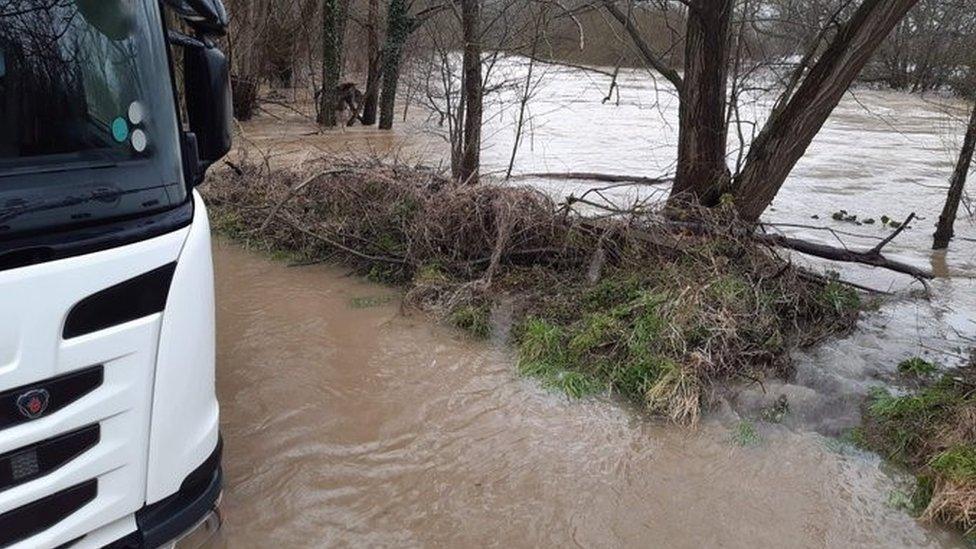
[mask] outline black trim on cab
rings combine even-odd
[[[42,263],[86,254],[130,244],[165,234],[185,227],[191,224],[194,213],[193,200],[191,195],[183,204],[172,209],[149,215],[143,215],[133,218],[57,232],[49,232],[5,240],[0,237],[0,271]]]
[[[63,466],[96,445],[100,439],[100,426],[95,424],[0,455],[0,492],[46,475]]]
[[[99,387],[102,383],[104,378],[103,365],[94,367],[12,389],[0,393],[0,430],[22,423],[50,415],[67,406]],[[38,414],[33,417],[26,417],[18,406],[18,399],[30,391],[44,391],[47,396],[47,402],[44,409]]]
[[[69,312],[63,330],[63,338],[68,339],[94,332],[160,312],[165,308],[167,297],[176,266],[174,262],[120,283],[90,296],[77,303]]]
[[[161,501],[147,506],[136,512],[137,531],[105,547],[109,549],[141,549],[156,548],[175,540],[196,525],[216,508],[223,486],[223,478],[221,464],[223,441],[219,438],[216,447],[210,456],[196,469],[187,476],[177,493]]]
[[[0,515],[0,547],[5,547],[37,534],[53,526],[81,508],[97,497],[97,480],[92,479]]]

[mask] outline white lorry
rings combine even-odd
[[[227,17],[221,0],[0,0],[0,547],[154,547],[194,543],[219,528],[218,503],[222,492],[221,451],[215,383],[214,295],[210,237],[206,211],[195,189],[209,166],[230,150],[232,113],[227,60],[212,40],[226,32]]]

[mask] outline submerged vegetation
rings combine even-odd
[[[917,488],[910,498],[910,508],[925,518],[956,526],[971,535],[976,533],[976,358],[969,365],[945,374],[927,386],[905,394],[893,394],[882,389],[874,392],[865,407],[866,422],[858,437],[867,447],[878,452],[890,460],[915,472],[918,478]],[[899,368],[903,372],[928,375],[936,370],[932,364],[921,359],[903,361]]]
[[[937,371],[937,366],[933,363],[919,357],[914,357],[905,360],[898,364],[898,369],[902,374],[921,377],[930,375]]]
[[[789,375],[791,349],[852,328],[861,306],[859,293],[835,279],[799,269],[772,249],[743,236],[732,216],[709,212],[706,222],[670,222],[650,207],[601,218],[583,214],[531,188],[488,184],[466,186],[454,184],[429,170],[367,162],[318,161],[298,170],[275,169],[245,160],[214,178],[205,191],[213,207],[215,229],[257,248],[279,250],[310,260],[330,258],[345,262],[369,277],[406,288],[406,301],[482,338],[492,333],[492,312],[502,300],[512,304],[512,337],[519,350],[519,371],[575,398],[607,390],[623,394],[654,413],[682,423],[696,422],[716,381]]]

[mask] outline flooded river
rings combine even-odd
[[[830,438],[859,423],[859,406],[870,388],[894,382],[897,362],[920,353],[948,366],[962,360],[976,333],[976,227],[968,216],[957,222],[957,238],[948,254],[931,254],[930,239],[962,132],[962,105],[887,92],[865,91],[846,97],[765,216],[771,223],[831,226],[849,247],[870,247],[891,231],[878,223],[859,226],[830,219],[839,208],[867,219],[921,217],[885,250],[896,258],[933,269],[939,276],[925,300],[911,280],[890,273],[847,265],[830,265],[847,279],[898,293],[877,311],[866,315],[854,334],[796,354],[795,378],[737,391],[693,433],[649,420],[624,403],[601,398],[572,403],[514,375],[511,351],[467,339],[400,310],[394,293],[326,266],[288,267],[219,242],[214,250],[218,283],[219,386],[227,451],[224,544],[229,547],[407,546],[797,546],[802,547],[957,546],[961,540],[915,522],[896,503],[910,485],[904,476]],[[531,129],[515,163],[514,173],[584,171],[656,176],[668,172],[673,164],[677,100],[650,87],[645,74],[623,71],[620,102],[602,103],[610,79],[550,67],[531,106]],[[291,164],[313,151],[380,154],[444,163],[446,149],[417,106],[410,115],[394,134],[359,128],[320,133],[308,122],[281,110],[245,126],[246,141]],[[489,113],[484,162],[487,171],[502,172],[508,164],[516,112],[500,109]],[[758,444],[732,444],[733,427],[782,395],[791,403],[783,425],[758,423]],[[587,182],[525,179],[557,196],[584,191]],[[837,245],[836,236],[824,230],[783,226],[782,230]],[[614,198],[627,201],[650,189],[611,190]]]
[[[568,401],[514,375],[510,351],[475,341],[402,312],[387,290],[328,267],[287,267],[218,241],[215,251],[219,328],[218,383],[226,445],[223,547],[419,546],[487,546],[852,547],[955,546],[959,541],[943,532],[927,529],[888,502],[902,480],[886,471],[873,456],[846,449],[818,435],[775,428],[760,431],[765,441],[751,448],[732,444],[727,424],[715,418],[693,433],[646,419],[625,404],[603,399]]]

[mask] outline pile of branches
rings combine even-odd
[[[602,218],[576,207],[594,203],[588,196],[560,203],[531,187],[486,183],[475,186],[459,185],[429,169],[385,164],[374,160],[319,159],[294,170],[244,160],[217,173],[205,188],[217,230],[254,247],[293,254],[305,262],[339,260],[375,279],[405,287],[407,301],[478,335],[491,335],[493,312],[503,303],[513,307],[513,337],[520,350],[520,369],[571,395],[608,390],[624,393],[653,412],[683,423],[696,422],[716,380],[790,374],[789,349],[813,343],[854,326],[860,307],[860,293],[833,279],[796,267],[770,243],[750,236],[729,211],[696,212],[693,222],[676,222],[648,203]]]

